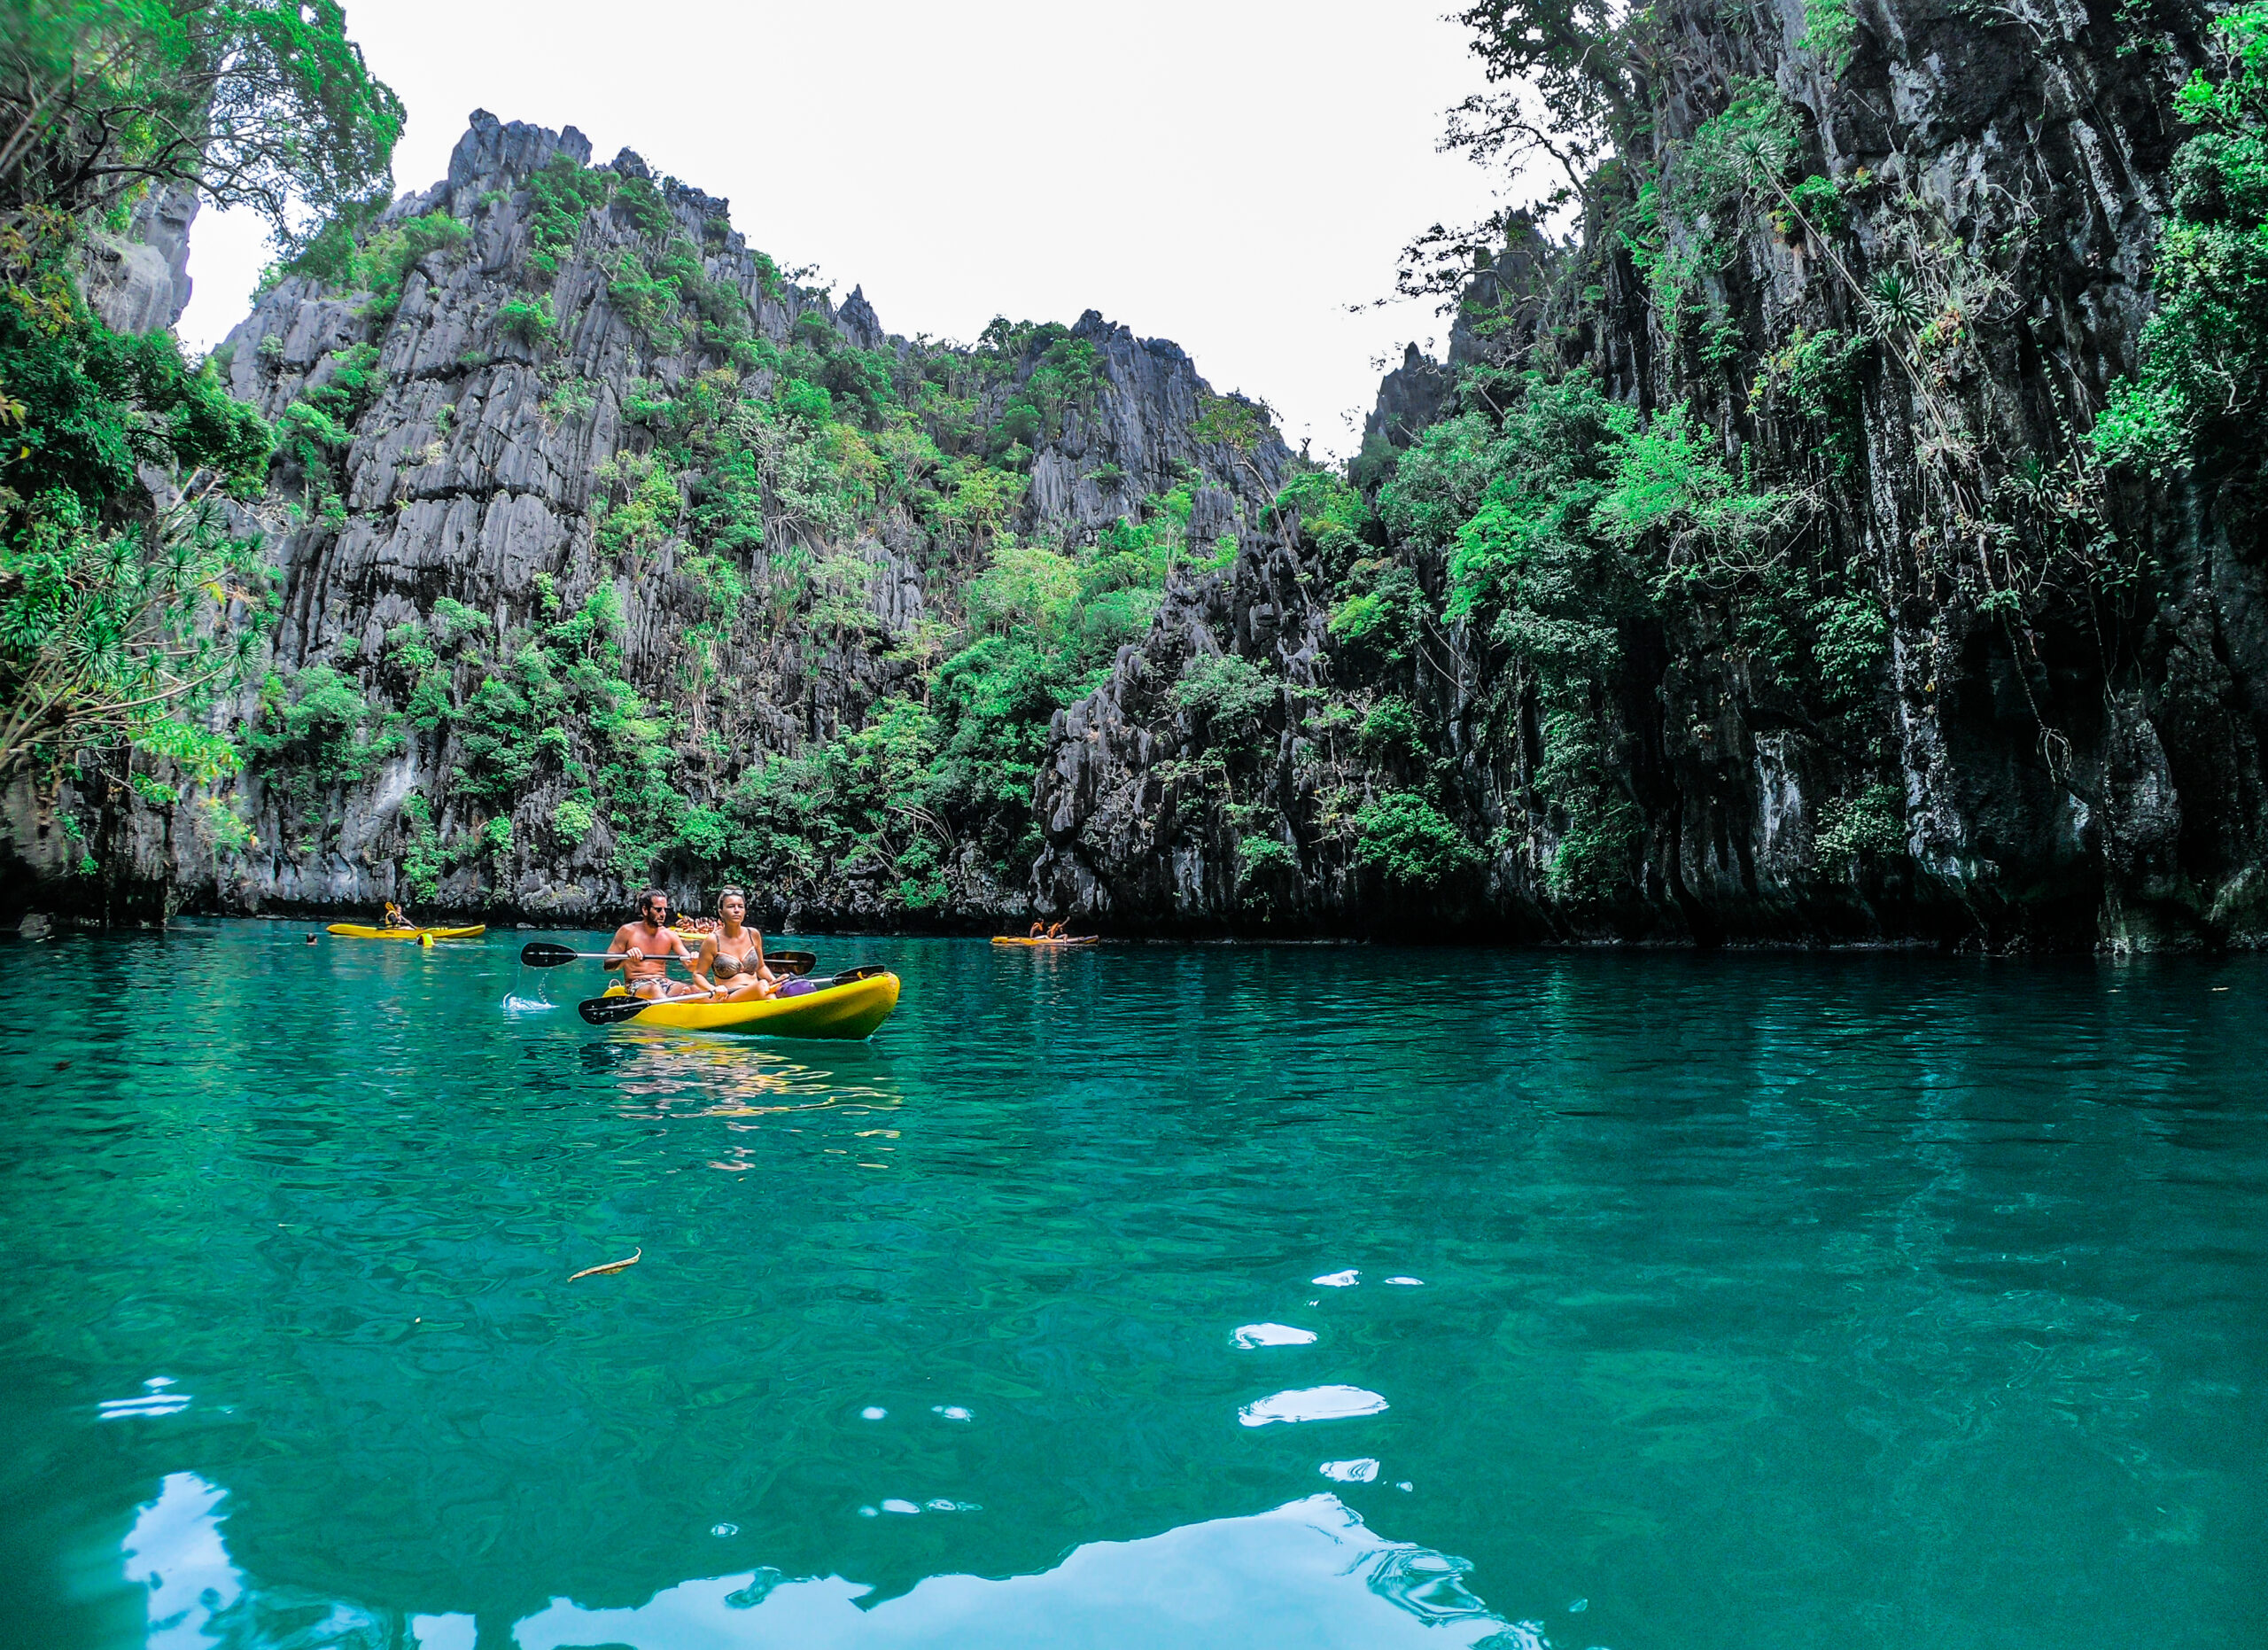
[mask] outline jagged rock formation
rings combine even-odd
[[[113,331],[141,333],[174,326],[188,306],[193,286],[188,273],[190,229],[200,204],[194,189],[177,186],[146,192],[134,206],[123,236],[90,232],[85,250],[86,291],[90,306]]]
[[[1576,829],[1564,784],[1539,783],[1557,715],[1500,634],[1447,612],[1453,546],[1379,530],[1356,550],[1297,532],[1170,598],[1155,634],[1059,723],[1038,800],[1049,842],[1035,873],[1042,907],[1135,928],[1453,929],[1478,935],[1719,940],[1924,939],[1971,946],[2133,946],[2268,943],[2268,816],[2260,753],[2268,728],[2268,561],[2242,495],[2205,478],[2155,490],[2089,469],[2074,443],[2135,359],[2177,141],[2171,93],[2204,58],[2202,6],[2155,6],[2144,30],[2131,12],[2061,7],[1992,13],[1922,0],[1830,9],[1845,35],[1827,52],[1798,0],[1748,9],[1671,5],[1649,172],[1661,220],[1593,218],[1581,251],[1480,281],[1460,315],[1495,321],[1486,341],[1463,330],[1444,368],[1411,356],[1382,389],[1364,463],[1448,411],[1451,368],[1587,363],[1611,397],[1651,416],[1688,406],[1726,464],[1775,479],[1804,505],[1801,549],[1877,634],[1854,709],[1775,677],[1750,630],[1762,604],[1705,588],[1619,623],[1619,661],[1582,712],[1600,728],[1600,786],[1628,820],[1627,874],[1612,888],[1571,886],[1564,852]],[[1674,205],[1732,121],[1790,121],[1788,178],[1814,173],[1809,214],[1773,179],[1681,222]],[[1444,851],[1453,873],[1418,892],[1363,852],[1363,808],[1430,787],[1465,847]],[[1384,662],[1333,644],[1327,617],[1379,580],[1400,567],[1426,596],[1425,632],[1410,658]],[[1266,692],[1247,724],[1226,726],[1170,689],[1191,659],[1221,654],[1259,665]],[[1421,747],[1355,735],[1388,700],[1417,710]],[[1663,273],[1683,253],[1690,276],[1665,314]],[[1839,380],[1804,382],[1834,346]]]
[[[270,681],[237,707],[253,761],[233,787],[167,811],[118,792],[63,800],[131,887],[219,908],[364,904],[407,890],[430,907],[581,918],[653,876],[690,892],[727,874],[754,877],[774,921],[975,926],[1037,910],[1132,932],[1461,933],[1480,938],[2135,947],[2268,941],[2268,566],[2247,487],[2208,470],[2160,484],[2093,463],[2083,434],[2137,355],[2178,143],[2171,94],[2207,53],[2202,6],[1980,12],[1930,0],[1775,0],[1734,10],[1685,0],[1654,12],[1652,114],[1587,191],[1578,245],[1555,248],[1528,226],[1464,288],[1444,362],[1411,353],[1383,385],[1348,486],[1305,471],[1244,404],[1211,396],[1182,352],[1086,315],[1075,329],[999,329],[967,350],[890,337],[865,300],[801,290],[731,229],[725,205],[623,156],[591,169],[584,139],[476,115],[447,177],[267,292],[230,344],[230,382],[285,432],[263,522],[279,569]],[[1520,539],[1523,384],[1557,385],[1591,433],[1525,425],[1595,500],[1643,437],[1685,502]],[[1532,552],[1561,587],[1516,591]]]
[[[653,172],[632,152],[593,169],[583,135],[501,121],[477,112],[440,183],[406,198],[269,287],[219,353],[231,388],[283,432],[271,494],[245,518],[269,542],[276,599],[266,680],[221,721],[243,728],[252,759],[239,779],[172,807],[66,785],[61,805],[110,868],[74,901],[86,909],[369,907],[376,900],[569,920],[620,909],[629,884],[659,876],[694,898],[722,875],[754,876],[773,921],[895,922],[904,914],[906,843],[877,821],[850,850],[776,865],[732,851],[735,787],[781,759],[837,765],[878,706],[921,701],[971,580],[1001,545],[1044,543],[1074,566],[1101,530],[1178,500],[1169,537],[1200,549],[1259,518],[1290,459],[1273,431],[1225,444],[1195,429],[1214,398],[1184,351],[1087,313],[1074,328],[998,328],[975,351],[889,336],[860,291],[840,304],[784,276],[730,224],[727,203]],[[931,841],[921,851],[927,909],[956,921],[1024,909],[1027,862]],[[120,321],[169,322],[138,276],[115,284]],[[179,247],[159,237],[120,254],[131,270]]]
[[[1390,448],[1407,448],[1425,428],[1438,420],[1454,392],[1454,372],[1448,367],[1424,355],[1415,342],[1408,344],[1402,364],[1383,377],[1372,409],[1363,424],[1363,448],[1374,452],[1379,443]],[[1458,358],[1453,346],[1451,362]]]

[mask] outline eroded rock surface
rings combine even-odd
[[[1485,343],[1463,331],[1441,367],[1411,354],[1385,384],[1368,434],[1402,448],[1449,409],[1450,369],[1544,348],[1595,369],[1619,399],[1645,410],[1689,401],[1732,459],[1798,477],[1822,440],[1822,424],[1767,393],[1770,352],[1826,331],[1882,332],[1863,293],[1883,270],[1919,271],[1941,322],[1967,332],[1935,356],[1925,394],[1877,347],[1850,423],[1859,447],[1816,522],[1885,618],[1884,658],[1856,735],[1829,735],[1810,707],[1761,678],[1736,636],[1700,625],[1629,630],[1613,697],[1610,781],[1643,820],[1636,870],[1617,898],[1581,899],[1554,890],[1566,816],[1538,776],[1538,699],[1489,635],[1445,622],[1405,665],[1365,663],[1325,632],[1346,572],[1297,533],[1174,595],[1154,636],[1062,718],[1038,797],[1048,844],[1034,875],[1041,907],[1124,927],[1247,928],[1671,940],[1923,940],[1986,946],[2150,947],[2268,942],[2262,745],[2268,728],[2268,568],[2256,523],[2210,484],[2109,485],[2082,510],[2048,490],[2001,515],[2024,525],[2010,560],[2055,565],[2054,533],[2102,527],[2134,570],[2116,597],[2086,604],[1984,601],[1956,564],[1990,553],[1929,503],[1930,466],[1968,465],[1978,496],[2057,473],[2115,379],[2133,370],[2176,143],[2171,93],[2203,58],[2204,7],[2161,6],[2143,29],[2130,13],[2067,5],[2003,14],[1915,0],[1865,8],[1839,79],[1806,50],[1805,6],[1785,0],[1747,14],[1694,4],[1669,8],[1668,113],[1657,135],[1667,163],[1747,78],[1766,83],[1798,113],[1803,166],[1836,181],[1848,228],[1775,223],[1760,210],[1697,292],[1742,342],[1741,382],[1695,369],[1691,344],[1666,338],[1628,257],[1550,334],[1529,314]],[[1394,695],[1418,707],[1452,821],[1480,861],[1446,890],[1414,896],[1362,867],[1357,813],[1416,782],[1410,769],[1326,721],[1332,702],[1365,714]],[[1219,728],[1178,706],[1169,689],[1206,651],[1237,652],[1263,667],[1279,694],[1248,726]],[[1870,795],[1901,840],[1860,854],[1825,852],[1826,828]],[[1438,597],[1447,558],[1400,543],[1379,549]],[[1532,287],[1509,272],[1495,300]]]
[[[363,908],[416,891],[421,908],[589,921],[623,907],[628,883],[658,876],[705,903],[716,866],[627,841],[633,828],[661,837],[660,812],[720,807],[744,775],[860,728],[880,701],[920,696],[966,583],[998,541],[1079,545],[1155,494],[1184,489],[1192,538],[1206,545],[1262,513],[1290,457],[1275,434],[1235,452],[1192,431],[1208,391],[1184,352],[1088,312],[1068,333],[1091,349],[1092,383],[1031,426],[1029,458],[1010,457],[1005,520],[967,525],[970,494],[906,506],[878,481],[871,506],[812,505],[781,469],[819,443],[777,417],[715,461],[749,463],[763,521],[726,548],[701,523],[717,474],[664,475],[676,514],[648,532],[633,519],[662,432],[713,407],[774,393],[788,349],[869,351],[882,370],[933,361],[946,412],[852,433],[872,463],[899,428],[938,433],[951,454],[1024,392],[1041,347],[970,374],[967,357],[891,336],[859,290],[840,303],[786,278],[730,224],[728,203],[654,172],[631,151],[591,172],[587,139],[475,113],[441,183],[395,202],[361,233],[362,249],[432,245],[403,262],[396,289],[290,274],[265,291],[220,353],[229,386],[284,433],[270,496],[242,518],[268,541],[277,600],[261,676],[217,725],[281,732],[335,682],[351,724],[254,759],[236,781],[167,808],[114,784],[65,785],[61,798],[107,869],[57,899],[88,915],[170,909]],[[758,891],[769,920],[889,923],[905,915],[902,880],[887,863],[827,865]],[[180,269],[186,222],[160,214],[95,284],[114,325],[169,324],[186,290],[161,291],[158,268]],[[932,911],[961,922],[1026,907],[1028,876],[962,845],[944,858]],[[507,762],[489,692],[544,703],[528,672],[551,672],[579,710]],[[538,223],[547,169],[586,185],[565,214]],[[81,848],[60,839],[37,868],[58,879]],[[936,465],[938,448],[900,445],[889,465]],[[19,842],[43,840],[23,796]]]

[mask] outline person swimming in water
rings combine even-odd
[[[709,987],[706,979],[699,979],[698,955],[687,948],[684,938],[668,926],[669,897],[664,890],[649,889],[640,896],[638,918],[619,927],[608,946],[612,956],[602,965],[607,970],[622,969],[627,990],[633,994],[655,1000],[702,993]],[[672,958],[682,961],[700,982],[695,985],[670,980],[668,964]]]
[[[781,982],[765,962],[761,932],[745,925],[747,898],[742,889],[728,886],[719,892],[718,922],[703,939],[695,973],[707,977],[718,1001],[765,1000],[777,994]]]

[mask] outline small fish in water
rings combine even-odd
[[[642,1246],[633,1252],[633,1256],[625,1259],[588,1268],[571,1275],[568,1280],[573,1281],[591,1276],[619,1272],[638,1263],[642,1256]]]

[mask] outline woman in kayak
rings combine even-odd
[[[693,973],[711,978],[717,1000],[728,1001],[770,999],[778,992],[780,982],[765,961],[761,932],[744,925],[747,906],[745,892],[737,887],[727,887],[720,892],[718,922],[704,937]]]
[[[413,926],[407,915],[400,906],[390,900],[384,902],[380,926],[390,929],[405,929]]]

